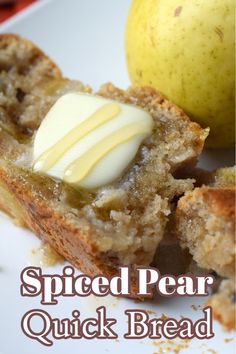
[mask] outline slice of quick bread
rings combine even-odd
[[[209,185],[200,187],[188,192],[179,200],[175,214],[174,231],[178,238],[183,248],[189,250],[198,266],[207,270],[212,270],[222,277],[229,278],[222,280],[218,289],[207,301],[206,306],[211,306],[213,311],[213,317],[217,320],[228,330],[236,329],[235,316],[236,309],[235,294],[235,255],[236,251],[235,234],[235,167],[220,168],[211,174],[208,173],[200,174],[200,180],[206,180]]]
[[[153,89],[146,87],[132,87],[126,91],[121,90],[110,84],[105,84],[96,94],[116,101],[138,106],[150,113],[154,121],[154,129],[151,135],[142,143],[135,158],[129,167],[118,180],[111,184],[92,191],[74,188],[59,180],[33,172],[31,157],[34,135],[41,122],[50,108],[61,95],[69,91],[91,92],[90,88],[76,81],[64,79],[55,64],[30,42],[13,35],[0,35],[0,129],[0,206],[21,224],[25,224],[44,241],[48,242],[71,263],[90,275],[100,274],[109,275],[115,274],[119,265],[149,265],[153,259],[157,247],[163,236],[170,209],[170,201],[193,187],[193,179],[175,179],[172,174],[178,169],[194,162],[201,152],[208,132],[192,121],[178,108]]]
[[[220,169],[211,175],[209,186],[204,185],[186,193],[178,202],[175,216],[176,232],[181,244],[184,248],[188,248],[194,259],[200,267],[213,270],[221,276],[228,277],[232,277],[235,273],[235,255],[236,251],[235,236],[235,168]]]

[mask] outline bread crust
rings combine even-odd
[[[233,221],[235,216],[235,188],[215,188],[204,186],[200,188],[196,188],[193,192],[188,193],[179,200],[178,205],[179,208],[186,208],[186,204],[191,200],[193,203],[197,203],[201,199],[208,208],[210,212],[221,217],[225,217],[225,218]],[[177,211],[178,214],[178,208]]]
[[[235,216],[235,189],[231,188],[211,188],[203,187],[201,190],[200,194],[202,194],[202,197],[205,203],[207,203],[209,210],[216,215],[221,216],[225,218],[230,220],[234,220]]]

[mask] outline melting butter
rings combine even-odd
[[[120,103],[97,96],[75,92],[64,95],[55,103],[42,122],[36,134],[34,144],[34,170],[61,179],[76,186],[87,188],[96,188],[112,182],[121,175],[124,170],[134,158],[140,145],[145,138],[150,135],[153,127],[153,121],[151,116],[145,111],[134,106]]]
[[[120,107],[116,104],[107,104],[99,109],[86,120],[79,124],[62,138],[53,146],[46,151],[41,155],[36,163],[40,164],[41,171],[47,172],[69,149],[92,131],[113,118],[120,112]]]
[[[111,151],[120,144],[130,140],[134,137],[140,135],[140,131],[143,125],[142,135],[146,135],[149,131],[145,124],[136,125],[138,124],[134,123],[129,125],[125,126],[114,132],[101,141],[96,144],[88,150],[88,151],[69,166],[65,173],[65,180],[70,183],[76,183],[84,179],[98,162]],[[80,166],[84,166],[83,170]]]

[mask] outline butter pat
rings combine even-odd
[[[124,104],[97,96],[73,92],[60,97],[44,118],[35,136],[33,152],[33,170],[63,180],[75,186],[90,189],[97,188],[113,182],[119,177],[133,160],[142,142],[147,136],[151,134],[153,127],[153,121],[151,115],[145,111],[132,105]]]

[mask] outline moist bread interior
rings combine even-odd
[[[109,83],[104,85],[95,94],[144,108],[152,115],[155,125],[152,135],[143,142],[135,159],[119,179],[112,184],[94,191],[80,190],[55,179],[32,172],[31,158],[33,142],[35,133],[45,115],[56,100],[65,93],[72,91],[91,93],[91,89],[80,82],[65,79],[55,64],[30,42],[15,36],[1,35],[0,40],[0,150],[1,156],[0,167],[12,181],[17,177],[30,192],[33,199],[46,201],[47,205],[59,214],[63,221],[82,234],[83,238],[104,261],[113,265],[148,265],[152,260],[156,249],[163,236],[170,209],[171,201],[193,187],[193,179],[174,179],[174,172],[193,163],[201,152],[208,132],[192,121],[179,109],[150,87],[132,87],[126,91],[117,88]],[[20,218],[20,204],[12,198],[8,212],[20,222],[24,220],[24,210]],[[58,240],[51,238],[51,244],[63,249],[63,245],[57,245]],[[4,189],[4,183],[0,186]]]

